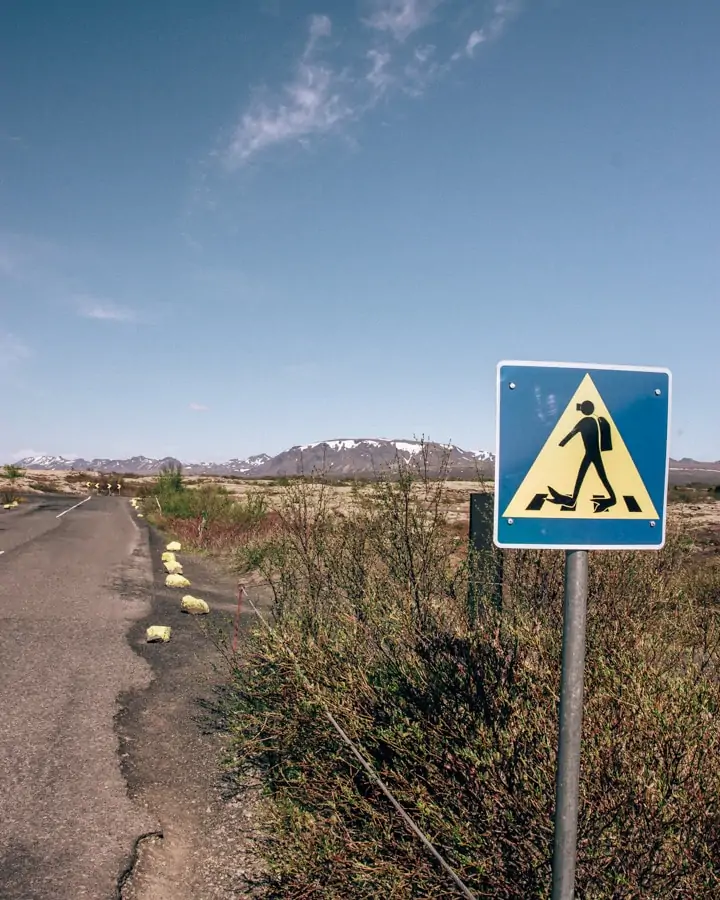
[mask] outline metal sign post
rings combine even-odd
[[[552,900],[573,900],[574,894],[579,795],[580,759],[581,744],[588,580],[588,551],[575,550],[566,552],[560,708],[559,713],[559,745],[556,781],[555,827],[553,861]]]
[[[576,864],[589,550],[658,550],[665,542],[672,374],[667,369],[596,364],[507,361],[497,364],[497,437],[495,467],[494,544],[499,548],[566,550],[564,610],[552,884],[552,900],[573,900]]]

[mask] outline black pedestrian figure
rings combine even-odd
[[[602,452],[613,449],[609,422],[602,417],[594,417],[594,404],[588,399],[575,407],[584,415],[571,432],[558,445],[563,448],[577,433],[581,436],[584,444],[585,452],[579,468],[577,477],[572,495],[564,495],[548,486],[551,496],[547,501],[559,504],[564,511],[574,511],[583,482],[591,465],[594,465],[600,479],[608,494],[607,497],[593,496],[594,513],[604,512],[617,503],[617,498],[608,478],[602,458]]]

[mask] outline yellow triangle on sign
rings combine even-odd
[[[502,517],[523,518],[610,519],[658,519],[658,514],[634,462],[589,372],[584,378],[504,512]]]

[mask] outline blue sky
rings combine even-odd
[[[720,328],[720,56],[720,5],[702,0],[357,0],[222,0],[107,3],[34,1],[5,7],[0,32],[0,377],[3,401],[0,460],[30,451],[86,456],[175,455],[185,460],[224,459],[337,436],[429,437],[476,449],[494,446],[494,365],[504,358],[669,366],[674,374],[673,455],[720,459],[716,350]]]

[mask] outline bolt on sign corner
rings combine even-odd
[[[498,547],[562,549],[660,549],[665,541],[671,389],[671,374],[668,369],[590,364],[508,361],[497,364],[497,431],[495,493],[495,542]]]

